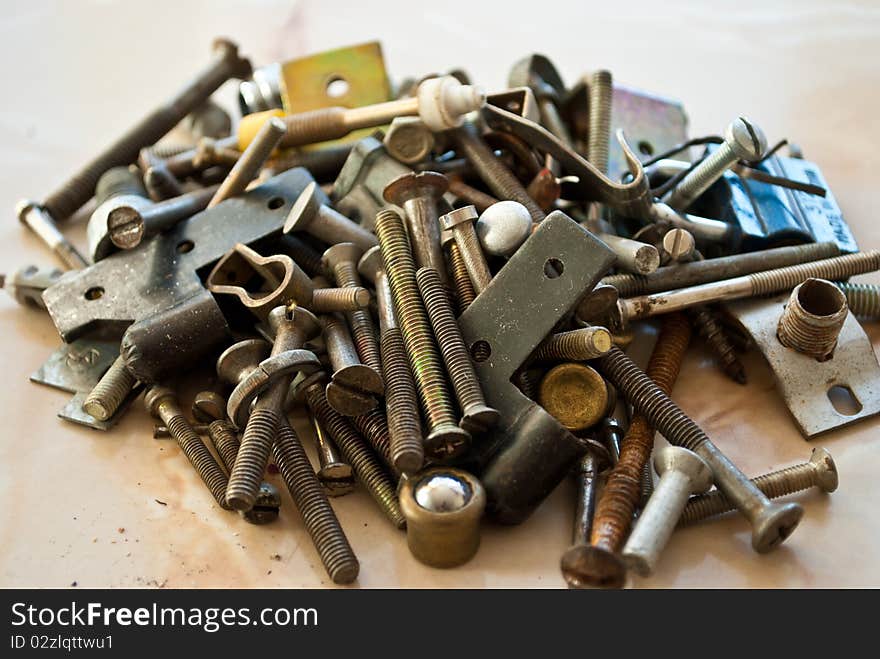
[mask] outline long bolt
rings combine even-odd
[[[753,528],[752,545],[757,552],[767,552],[780,544],[793,532],[804,512],[798,504],[774,504],[752,484],[711,441],[702,429],[691,419],[643,372],[619,348],[615,347],[599,360],[604,374],[627,400],[656,427],[670,443],[693,450],[708,463],[714,474],[716,484],[748,519]]]
[[[382,370],[378,343],[372,318],[368,310],[347,311],[346,316],[357,352],[362,362],[371,368],[377,373],[381,374]],[[357,269],[357,265],[364,251],[352,243],[339,243],[325,251],[322,261],[332,273],[338,286],[343,288],[363,286]]]
[[[459,250],[463,262],[477,296],[487,287],[492,280],[492,276],[475,229],[474,224],[479,216],[474,206],[466,206],[446,214],[439,218],[440,225],[444,230],[451,231]]]
[[[845,282],[833,282],[845,294],[849,310],[856,316],[865,319],[875,320],[880,318],[880,286],[869,284],[861,284]]]
[[[479,134],[473,124],[467,124],[449,133],[456,146],[472,165],[482,180],[499,200],[511,199],[524,205],[528,210],[534,222],[540,222],[546,217],[545,213],[528,194],[525,188],[511,171],[496,157],[492,150]]]
[[[562,361],[588,361],[599,357],[609,351],[613,344],[610,332],[603,327],[593,326],[554,334],[536,349],[531,358],[533,362]]]
[[[789,290],[811,278],[838,280],[880,269],[880,251],[872,250],[777,269],[652,295],[621,299],[617,305],[623,322],[681,310],[707,303],[759,296]]]
[[[415,265],[403,223],[399,215],[394,210],[383,210],[378,213],[376,220],[376,229],[395,307],[397,311],[407,355],[428,425],[427,450],[433,456],[445,458],[458,455],[467,449],[471,435],[457,426],[440,359],[435,346],[428,318],[420,297],[415,275]]]
[[[664,196],[663,201],[676,210],[684,211],[732,166],[739,160],[754,161],[760,159],[767,147],[767,142],[762,130],[744,117],[739,117],[728,126],[725,132],[724,142],[709,156],[695,167],[668,193]]]
[[[613,85],[611,72],[606,70],[597,70],[591,74],[588,87],[589,93],[589,135],[587,149],[587,160],[598,169],[601,173],[606,174],[608,169],[609,151],[611,128]]]
[[[227,477],[207,447],[189,423],[178,404],[176,395],[169,388],[154,386],[147,391],[145,402],[150,413],[162,420],[217,502],[223,509],[230,509],[226,502]]]
[[[51,215],[41,206],[37,202],[29,200],[22,200],[17,204],[16,213],[20,221],[36,234],[39,239],[56,255],[67,268],[75,270],[88,267],[89,263],[86,259],[67,239],[59,230]]]
[[[347,461],[353,468],[358,479],[364,486],[390,521],[399,529],[404,528],[406,523],[399,506],[395,486],[376,456],[345,417],[335,412],[327,401],[321,381],[317,378],[311,382],[304,383],[306,401],[312,413],[331,436]]]
[[[273,117],[263,125],[254,139],[238,159],[208,204],[209,209],[227,199],[243,193],[251,181],[255,178],[266,161],[285,133],[285,126],[283,122]]]
[[[243,434],[240,448],[231,473],[226,491],[226,498],[230,506],[241,511],[246,511],[253,507],[283,413],[283,405],[292,376],[280,376],[260,394],[255,402]],[[317,319],[304,309],[296,306],[290,313],[282,306],[270,312],[269,323],[276,336],[272,348],[272,356],[301,347],[318,329]]]
[[[343,242],[352,242],[365,251],[377,244],[377,239],[373,234],[329,206],[322,203],[319,198],[320,190],[315,182],[311,182],[302,192],[293,206],[285,222],[283,230],[285,234],[292,232],[306,232],[325,243],[332,244]]]
[[[89,200],[101,175],[112,167],[130,164],[135,161],[141,149],[154,144],[193,110],[202,104],[225,82],[231,78],[244,79],[251,74],[251,66],[247,59],[239,57],[236,44],[224,39],[217,39],[213,45],[216,55],[214,61],[169,101],[153,111],[85,166],[62,186],[44,200],[43,206],[53,218],[60,220],[68,217]]]
[[[660,479],[633,529],[622,552],[626,564],[644,577],[651,574],[681,515],[690,494],[704,492],[712,485],[712,472],[707,463],[695,453],[680,447],[670,446],[659,450],[655,456],[654,463]]]
[[[379,371],[361,363],[354,343],[345,321],[339,314],[321,316],[324,341],[333,371],[331,382],[327,385],[327,396],[330,403],[337,412],[346,416],[365,414],[378,405],[377,397],[384,393],[384,385]]]
[[[352,416],[351,420],[353,424],[370,445],[383,462],[392,472],[396,471],[391,455],[390,433],[386,414],[378,408],[362,415]]]
[[[443,231],[441,235],[441,244],[445,248],[448,260],[449,272],[459,315],[464,312],[476,297],[476,293],[459,246],[451,232]]]
[[[422,267],[416,273],[417,283],[455,394],[462,412],[462,427],[472,433],[485,432],[499,421],[499,412],[487,405],[468,350],[456,320],[448,297],[437,272],[430,268]]]
[[[126,367],[123,357],[119,355],[86,398],[82,406],[85,412],[100,421],[106,421],[117,411],[136,384],[136,380]]]
[[[303,518],[303,522],[333,583],[345,584],[353,582],[359,574],[359,563],[315,473],[300,440],[285,417],[280,423],[273,447],[274,460],[287,486],[296,507]]]
[[[818,488],[826,493],[834,492],[840,483],[836,466],[830,453],[825,448],[814,448],[809,461],[759,476],[750,480],[769,498],[774,499],[814,487]],[[732,511],[736,508],[720,491],[714,490],[705,494],[690,498],[679,521],[679,526],[691,524]]]
[[[738,357],[724,329],[718,321],[714,312],[706,306],[698,306],[690,309],[689,318],[695,328],[719,361],[725,373],[736,382],[743,385],[747,383],[747,379],[744,366]]]

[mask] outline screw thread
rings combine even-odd
[[[547,215],[529,195],[525,188],[508,168],[496,158],[492,150],[470,124],[466,124],[450,133],[457,147],[472,165],[480,177],[499,200],[513,199],[527,208],[534,222],[541,222]]]
[[[607,174],[608,168],[613,89],[612,75],[610,71],[604,70],[599,70],[592,73],[589,83],[589,133],[587,153],[587,158],[602,174]]]
[[[455,394],[465,417],[473,409],[486,407],[485,399],[467,348],[456,320],[447,294],[441,282],[439,275],[434,269],[423,267],[416,274],[417,283]]]
[[[346,313],[355,348],[362,362],[378,373],[382,373],[380,353],[374,325],[369,310],[359,310]],[[362,284],[354,262],[344,261],[336,264],[334,268],[334,274],[338,287],[357,287]]]
[[[640,508],[644,508],[648,500],[653,493],[654,489],[654,483],[652,469],[650,462],[650,460],[645,460],[642,471],[641,488],[638,505]]]
[[[720,178],[729,167],[737,161],[737,157],[728,143],[724,142],[711,154],[702,161],[674,188],[666,200],[669,206],[677,210],[684,210],[716,181]]]
[[[294,261],[297,265],[311,277],[319,276],[323,271],[323,267],[321,261],[321,255],[309,245],[295,235],[291,234],[285,234],[280,237],[280,246]]]
[[[351,417],[352,421],[357,429],[369,443],[375,452],[383,461],[386,465],[393,469],[393,463],[391,459],[389,426],[385,414],[377,408],[365,414]]]
[[[765,295],[791,289],[810,278],[818,278],[832,281],[845,279],[854,275],[880,270],[880,251],[872,250],[867,252],[863,252],[830,258],[824,260],[794,265],[749,275],[753,296]]]
[[[345,110],[341,108],[326,108],[294,114],[286,115],[283,119],[286,126],[286,133],[282,140],[281,144],[286,147],[299,146],[326,141],[345,136],[349,131],[345,123]]]
[[[588,327],[554,334],[537,349],[533,355],[533,360],[538,361],[566,360],[575,361],[585,361],[597,358],[609,350],[611,345],[611,338],[609,333],[604,327]]]
[[[352,583],[359,573],[359,563],[315,473],[299,438],[293,428],[284,420],[279,427],[274,446],[274,459],[287,486],[296,507],[302,516],[304,525],[333,583]]]
[[[316,288],[313,292],[313,297],[308,309],[315,314],[351,311],[362,309],[369,303],[369,293],[364,287],[351,287],[347,288]]]
[[[649,461],[654,442],[654,429],[646,416],[638,413],[632,420],[621,444],[618,462],[609,474],[601,497],[597,505],[591,536],[591,543],[609,551],[616,552],[621,549],[632,522],[634,511],[639,502],[644,482],[643,472]],[[645,379],[651,378],[656,389],[665,395],[670,392],[677,378],[691,335],[690,325],[682,314],[676,313],[665,318],[647,369]]]
[[[97,420],[106,421],[117,411],[136,384],[136,380],[126,367],[123,357],[119,356],[114,361],[86,398],[82,406],[83,410]]]
[[[166,424],[170,434],[174,437],[182,451],[186,456],[219,505],[225,509],[229,509],[225,495],[227,487],[227,479],[222,469],[202,440],[196,433],[183,415],[177,414],[166,420]]]
[[[315,417],[329,433],[346,460],[352,467],[356,475],[390,521],[399,529],[405,528],[406,521],[400,509],[395,486],[376,457],[347,419],[336,412],[328,403],[322,385],[311,385],[305,392],[308,405]]]
[[[526,396],[531,399],[537,401],[540,381],[540,379],[534,372],[527,370],[521,370],[516,373],[513,378],[516,385],[522,392]],[[478,345],[474,358],[480,361],[481,353],[480,348],[483,347]]]
[[[807,462],[776,471],[751,479],[752,483],[764,494],[771,499],[778,498],[819,485],[815,466],[811,463]],[[690,498],[680,518],[679,525],[683,526],[728,512],[733,511],[735,507],[720,490],[714,490],[708,493]]]
[[[424,461],[424,448],[416,389],[408,366],[402,334],[397,326],[384,330],[381,339],[381,354],[386,387],[385,393],[391,462],[397,470],[403,473],[412,473],[420,469]]]
[[[189,152],[193,150],[193,146],[189,144],[175,143],[167,143],[165,144],[155,144],[146,148],[149,157],[165,160],[174,156]]]
[[[474,300],[477,296],[472,283],[459,246],[455,241],[449,243],[447,250],[450,272],[459,314],[463,313]]]
[[[720,362],[725,373],[732,379],[741,384],[746,384],[747,380],[745,370],[725,332],[712,311],[708,307],[700,306],[691,309],[689,316],[694,327]]]
[[[376,220],[376,230],[395,307],[398,312],[401,331],[406,351],[430,432],[437,427],[456,425],[453,408],[425,309],[419,294],[416,278],[414,262],[402,220],[394,210],[383,210],[378,213]]]
[[[277,410],[262,405],[259,399],[248,420],[230,476],[226,492],[226,499],[230,506],[239,511],[246,511],[252,508],[257,496],[281,420],[281,416]]]
[[[875,319],[880,318],[880,286],[869,284],[860,284],[845,282],[833,282],[845,294],[849,309],[855,316],[866,319]]]
[[[832,355],[837,344],[837,339],[848,314],[848,310],[845,295],[828,281],[812,279],[794,288],[779,321],[777,329],[778,340],[783,345],[820,360],[825,360]],[[835,311],[818,315],[807,310],[801,303],[801,292],[806,290],[804,286],[810,287],[807,295],[820,296],[830,305],[836,307]]]
[[[208,426],[208,435],[216,452],[220,457],[228,473],[232,471],[240,445],[235,429],[232,423],[224,419],[218,419],[211,422]]]
[[[477,294],[481,292],[488,286],[493,278],[489,269],[477,235],[472,222],[467,222],[456,226],[453,230],[456,242],[459,248],[462,260]]]

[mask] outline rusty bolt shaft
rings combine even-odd
[[[531,359],[536,362],[542,362],[559,360],[580,361],[592,360],[599,357],[609,351],[612,345],[612,338],[610,332],[603,327],[593,326],[559,333],[553,335],[537,348]]]
[[[416,388],[408,364],[402,335],[399,327],[390,327],[383,331],[380,344],[386,388],[386,407],[388,419],[391,462],[397,470],[403,473],[414,473],[420,469],[424,461],[424,448]]]
[[[725,373],[738,384],[746,384],[747,380],[744,366],[738,357],[724,329],[718,321],[714,312],[706,306],[700,306],[690,309],[689,317],[693,325],[720,363]]]

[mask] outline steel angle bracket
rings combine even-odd
[[[198,273],[215,262],[237,243],[251,245],[280,231],[285,219],[297,197],[313,179],[306,169],[297,168],[282,173],[243,195],[225,201],[214,208],[203,211],[133,250],[116,253],[79,272],[69,274],[43,292],[43,298],[52,319],[63,340],[68,342],[85,335],[118,339],[132,322],[154,315],[205,290]],[[322,191],[320,202],[330,203]]]
[[[477,462],[484,465],[482,480],[488,495],[490,514],[501,523],[518,523],[525,519],[565,476],[574,461],[586,450],[586,446],[540,406],[522,393],[510,380],[517,370],[557,324],[598,281],[614,262],[613,253],[600,241],[563,213],[557,210],[548,216],[461,316],[459,322],[466,343],[475,357],[475,367],[488,403],[500,412],[500,422],[483,446]]]
[[[780,391],[802,434],[808,438],[880,413],[880,368],[871,343],[861,326],[852,314],[848,314],[838,338],[838,343],[832,358],[822,362],[782,345],[777,338],[777,325],[789,296],[785,295],[769,299],[753,299],[725,304],[728,312],[752,337],[773,371]],[[852,414],[847,414],[837,409],[832,401],[832,392],[837,386],[841,394],[852,396]]]

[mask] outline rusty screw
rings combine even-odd
[[[203,391],[196,394],[191,410],[194,419],[198,422],[207,423],[207,432],[215,451],[229,474],[235,462],[240,444],[235,427],[226,417],[226,400],[216,392],[210,391]]]
[[[467,347],[462,336],[447,295],[436,271],[430,268],[422,267],[416,273],[417,283],[455,394],[462,412],[461,424],[464,429],[472,433],[484,432],[493,427],[499,420],[499,412],[487,405]]]
[[[448,260],[449,270],[459,315],[464,312],[476,297],[476,294],[459,247],[451,231],[441,231],[441,246],[445,249]]]
[[[327,351],[333,370],[331,381],[327,387],[327,397],[331,405],[337,412],[346,416],[365,414],[378,405],[378,397],[384,393],[384,384],[378,371],[360,362],[355,346],[344,319],[338,314],[320,316],[320,321],[323,327],[323,335]]]
[[[318,422],[313,419],[313,426],[316,438],[316,445],[319,462],[319,468],[317,472],[317,476],[326,494],[331,497],[342,496],[353,491],[355,483],[352,467],[342,459],[336,446]]]
[[[475,291],[478,296],[489,284],[492,278],[475,229],[474,224],[479,216],[474,206],[468,206],[455,210],[440,217],[440,226],[445,230],[451,231],[457,245]]]
[[[456,425],[452,404],[440,360],[435,347],[429,321],[420,297],[415,275],[415,265],[403,223],[399,215],[394,210],[382,210],[376,217],[376,229],[384,262],[408,357],[428,426],[427,451],[435,456],[446,458],[461,454],[470,444],[470,434]]]
[[[689,317],[694,327],[703,339],[719,361],[725,373],[738,384],[747,384],[747,379],[744,366],[738,357],[724,329],[718,321],[716,315],[713,310],[706,306],[700,306],[690,309]]]
[[[111,418],[129,395],[136,384],[136,380],[125,365],[123,357],[119,355],[106,372],[88,395],[82,406],[85,412],[100,421],[106,421]]]
[[[162,420],[217,502],[223,509],[229,509],[225,497],[227,486],[227,479],[222,469],[202,440],[195,432],[179,407],[175,393],[167,387],[153,386],[146,392],[145,403],[150,414]]]

